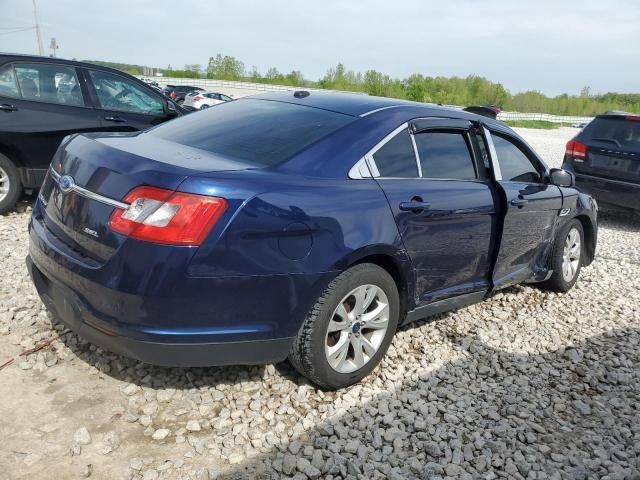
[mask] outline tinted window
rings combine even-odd
[[[258,164],[267,165],[276,164],[289,158],[323,137],[354,121],[354,117],[320,109],[280,102],[247,99],[238,101],[222,103],[215,108],[208,109],[196,115],[187,115],[177,120],[152,129],[149,133],[164,139],[217,154]]]
[[[422,177],[427,178],[460,179],[464,180],[475,179],[476,175],[469,147],[463,134],[456,132],[429,132],[416,135],[415,139],[422,170]]]
[[[76,77],[74,68],[61,65],[38,63],[29,64],[25,63],[14,64],[16,76],[19,84],[21,95],[23,99],[78,106],[83,106],[84,104],[79,84]]]
[[[410,135],[406,129],[396,135],[373,154],[374,160],[381,177],[396,177],[405,178],[418,176],[417,164]]]
[[[10,65],[0,69],[0,96],[12,97],[16,98],[19,97],[19,93],[13,69],[11,65]]]
[[[90,70],[90,75],[96,91],[100,105],[104,109],[154,115],[160,115],[164,113],[164,106],[162,101],[157,96],[153,95],[141,86],[130,80],[123,77],[106,72]]]
[[[226,95],[222,94],[220,94],[220,98],[225,101],[231,101],[232,99],[232,98]]]
[[[476,138],[481,158],[482,163],[486,170],[490,170],[491,166],[490,165],[488,150],[484,138],[480,133],[476,133]]]
[[[541,182],[541,176],[539,171],[535,168],[533,163],[521,149],[509,140],[496,134],[492,134],[492,138],[495,148],[503,180],[537,183]]]
[[[630,148],[636,150],[640,149],[640,121],[611,118],[597,118],[584,129],[582,136],[589,139],[597,140],[609,145],[613,148]]]

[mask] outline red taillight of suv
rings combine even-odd
[[[574,159],[572,160],[585,161],[587,153],[587,146],[574,139],[571,139],[566,145],[566,149],[565,156]]]
[[[203,99],[203,97],[198,95],[197,95],[193,97],[193,101],[198,101]]]
[[[172,91],[169,96],[174,101],[177,96],[177,95],[175,91]]]
[[[228,202],[223,198],[185,193],[144,186],[135,188],[126,195],[122,201],[131,205],[125,210],[117,208],[111,215],[109,221],[109,226],[113,231],[135,239],[162,244],[196,246],[200,245],[225,210]]]

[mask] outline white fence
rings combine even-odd
[[[222,80],[208,79],[176,78],[166,77],[153,77],[161,86],[172,85],[190,85],[203,88],[207,90],[218,90],[223,93],[237,97],[252,95],[262,92],[271,91],[290,91],[303,88],[310,91],[321,90],[307,87],[298,87]],[[501,112],[498,116],[498,120],[505,121],[530,120],[538,120],[569,125],[587,123],[594,119],[593,117],[573,116],[562,116],[540,113]],[[454,108],[464,108],[457,106],[450,106]]]

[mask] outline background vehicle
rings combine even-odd
[[[604,207],[633,209],[640,212],[640,116],[621,112],[608,112],[598,116],[591,122],[575,137],[567,143],[563,167],[575,174],[577,186],[593,195]]]
[[[75,132],[109,131],[123,132],[140,130],[156,125],[183,113],[181,109],[139,80],[117,70],[86,63],[43,57],[19,55],[0,55],[0,214],[11,209],[24,189],[39,188],[53,155],[64,137]]]
[[[164,95],[171,99],[180,105],[184,102],[185,97],[188,93],[196,91],[197,92],[202,92],[205,90],[199,87],[184,85],[167,85],[163,90]]]
[[[185,100],[182,104],[183,108],[196,110],[208,108],[208,107],[233,100],[231,97],[221,93],[215,92],[203,92],[198,91],[194,92],[191,92],[185,96]]]
[[[155,364],[186,366],[280,361],[288,357],[296,368],[322,387],[337,388],[359,381],[376,367],[400,324],[480,301],[494,291],[523,281],[544,282],[544,287],[565,292],[576,283],[581,266],[593,261],[597,237],[596,211],[590,197],[571,188],[572,175],[559,169],[549,169],[520,137],[509,128],[493,120],[462,111],[369,96],[312,92],[280,92],[228,102],[148,131],[127,136],[79,135],[64,144],[57,153],[30,220],[30,273],[44,303],[70,327],[98,345]]]

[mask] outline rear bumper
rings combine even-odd
[[[609,179],[576,173],[576,186],[580,189],[591,194],[597,200],[599,204],[607,204],[625,208],[640,209],[640,184],[636,184],[628,182]]]
[[[72,290],[43,271],[34,263],[29,255],[26,260],[28,271],[42,301],[53,314],[65,325],[75,333],[106,350],[124,355],[154,365],[185,367],[242,364],[262,364],[280,362],[287,356],[294,337],[241,341],[183,343],[178,339],[172,342],[148,341],[132,338],[111,323],[97,316],[87,304]]]

